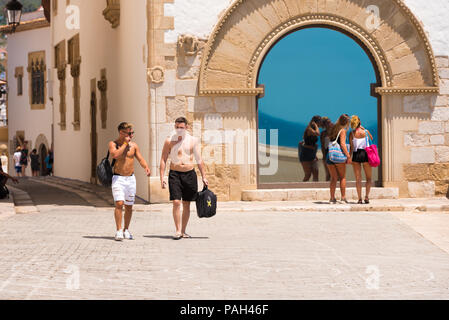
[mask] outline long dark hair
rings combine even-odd
[[[329,137],[331,140],[335,140],[337,137],[340,130],[344,128],[349,124],[350,120],[349,116],[346,114],[342,114],[332,129],[330,133]]]

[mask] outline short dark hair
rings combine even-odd
[[[121,123],[120,123],[118,127],[118,131],[124,130],[128,129],[133,128],[133,124],[127,122],[123,122]]]
[[[32,153],[37,153],[37,151],[38,150],[34,149],[33,148]]]
[[[186,118],[184,117],[180,117],[175,120],[175,124],[184,123],[187,127],[188,123],[188,122]]]

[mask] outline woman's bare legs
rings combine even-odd
[[[310,179],[312,175],[313,167],[312,169],[313,163],[308,161],[306,162],[301,162],[301,164],[303,168],[305,176],[304,177],[303,182],[308,182]]]
[[[353,167],[355,175],[356,181],[356,187],[359,201],[362,200],[362,179],[361,164],[357,162],[353,162]]]
[[[369,196],[372,182],[372,167],[368,164],[370,163],[364,163],[363,165],[366,177],[366,195],[365,199],[368,200],[369,200]],[[360,197],[361,199],[361,196]]]
[[[335,165],[331,165],[327,164],[328,170],[329,168],[330,178],[330,191],[331,201],[336,199],[335,196],[336,189],[338,178],[339,178],[338,175],[337,169]]]
[[[340,185],[342,200],[345,200],[346,198],[346,163],[342,164],[336,164],[336,169],[338,173],[338,176],[340,181]]]

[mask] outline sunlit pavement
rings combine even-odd
[[[241,212],[222,209],[214,218],[200,220],[196,215],[194,204],[188,232],[193,238],[174,241],[171,237],[174,233],[172,217],[168,205],[150,206],[134,214],[131,230],[136,240],[120,242],[114,241],[115,227],[112,208],[104,206],[94,206],[80,198],[76,193],[54,187],[46,189],[46,198],[39,203],[33,202],[37,210],[8,216],[0,219],[0,249],[2,256],[0,263],[0,299],[445,299],[449,298],[449,215],[441,213],[377,212],[287,212],[263,211],[259,205],[255,211]],[[31,181],[29,188],[29,198],[36,199],[36,192],[43,192],[44,185],[38,188],[39,181]],[[51,199],[60,200],[51,205]]]

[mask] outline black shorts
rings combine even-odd
[[[315,145],[313,149],[307,147],[301,146],[300,154],[299,159],[300,157],[300,162],[310,162],[315,160],[316,158],[317,153],[317,149]]]
[[[367,153],[364,149],[360,149],[355,152],[353,152],[353,154],[352,161],[358,163],[365,163],[369,162]]]
[[[194,201],[197,199],[198,189],[197,173],[193,170],[186,172],[182,172],[170,170],[169,175],[169,185],[170,199],[171,201],[176,200],[190,201]]]

